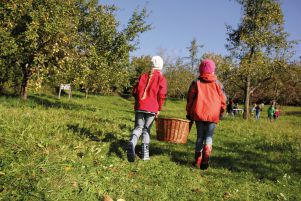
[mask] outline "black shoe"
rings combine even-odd
[[[129,142],[127,150],[127,158],[129,162],[134,162],[135,160],[135,156],[136,156],[135,152],[135,148],[132,142]]]
[[[201,170],[205,170],[208,169],[209,165],[209,163],[202,163],[200,167]]]
[[[204,158],[200,166],[201,171],[202,170],[204,170],[208,169],[209,165],[209,157],[204,157]]]

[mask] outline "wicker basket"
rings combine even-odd
[[[188,136],[193,123],[192,121],[182,119],[174,118],[156,118],[156,131],[157,135],[156,136],[158,140],[163,141],[185,144],[187,141]]]

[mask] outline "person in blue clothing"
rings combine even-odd
[[[255,116],[256,120],[259,120],[260,116],[260,113],[262,109],[261,108],[259,104],[256,104],[254,110],[255,108]]]

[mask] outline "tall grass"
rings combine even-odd
[[[0,200],[102,200],[104,195],[108,195],[115,200],[119,199],[132,200],[301,200],[301,195],[299,191],[301,187],[301,123],[301,107],[283,107],[279,120],[270,123],[262,112],[262,117],[258,122],[253,119],[246,121],[238,117],[232,118],[227,116],[219,123],[214,136],[213,154],[211,158],[211,166],[206,172],[193,168],[190,164],[194,154],[194,144],[196,137],[196,129],[192,129],[187,143],[183,145],[157,141],[155,137],[155,126],[153,126],[150,148],[151,161],[143,161],[138,158],[134,163],[128,163],[126,159],[126,146],[134,123],[133,100],[128,100],[113,96],[91,96],[86,100],[81,93],[76,93],[71,100],[64,97],[59,100],[55,97],[43,95],[32,95],[27,102],[11,97],[0,97]],[[160,115],[164,116],[185,118],[185,101],[167,100],[163,110]],[[137,146],[137,152],[140,152],[140,146]]]

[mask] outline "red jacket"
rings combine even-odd
[[[197,80],[193,81],[189,89],[187,99],[186,111],[189,116],[195,121],[204,121],[218,123],[221,114],[225,111],[226,107],[226,97],[223,88],[222,84],[219,82],[214,74],[202,74]]]
[[[153,69],[151,73],[152,74],[146,73],[142,74],[139,78],[138,82],[136,85],[133,90],[133,95],[135,98],[135,110],[142,110],[150,112],[156,113],[161,110],[162,106],[164,102],[167,91],[167,86],[165,77],[162,74],[160,70],[155,70]]]

